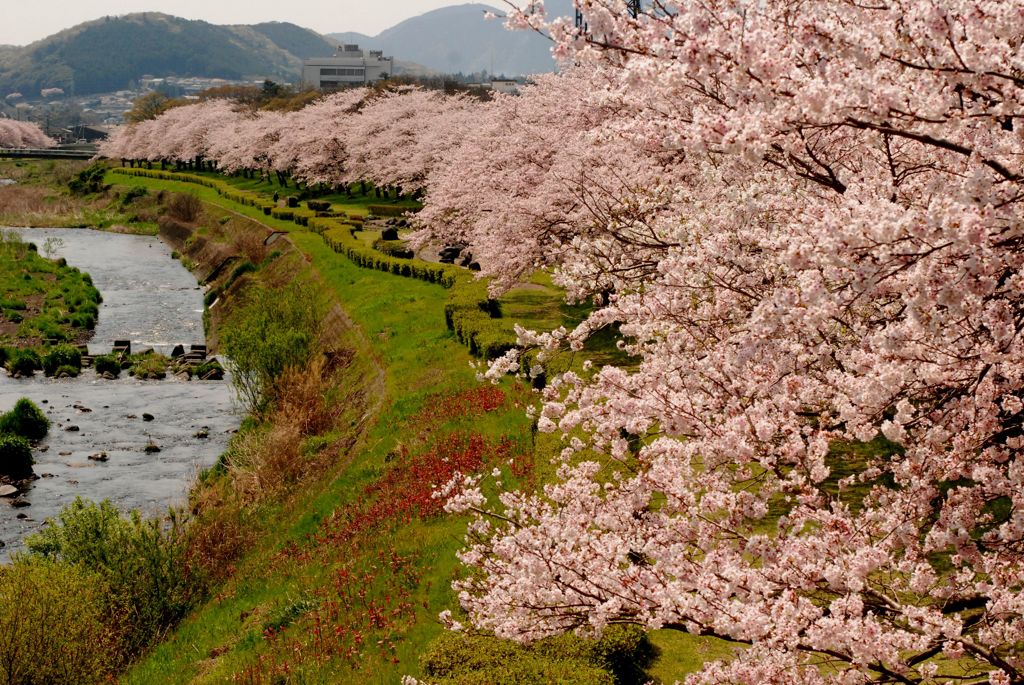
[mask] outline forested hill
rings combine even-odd
[[[44,88],[61,88],[71,95],[116,91],[144,75],[217,77],[230,79],[269,78],[292,81],[300,76],[302,58],[333,53],[335,44],[315,32],[287,23],[268,23],[251,26],[220,26],[201,21],[192,21],[158,13],[142,13],[115,17],[106,17],[79,25],[22,48],[0,50],[0,98],[13,91],[35,96]]]

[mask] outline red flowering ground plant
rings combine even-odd
[[[253,684],[276,682],[275,678],[322,668],[334,674],[343,669],[359,670],[369,658],[397,664],[396,650],[404,632],[413,626],[426,608],[422,578],[422,560],[414,545],[400,544],[401,529],[444,516],[444,500],[436,496],[437,488],[457,474],[504,467],[511,461],[520,474],[531,461],[525,456],[523,440],[507,437],[489,439],[467,428],[484,415],[512,410],[506,392],[493,386],[479,386],[457,393],[429,397],[423,410],[407,422],[408,433],[424,436],[416,445],[393,449],[383,474],[364,486],[352,502],[335,510],[301,543],[292,544],[278,554],[273,563],[275,569],[329,568],[329,579],[303,598],[264,620],[262,635],[263,646],[255,660],[233,675],[234,682]]]

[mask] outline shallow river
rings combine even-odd
[[[229,381],[137,381],[124,374],[113,382],[99,379],[90,369],[76,379],[52,380],[38,374],[32,379],[12,379],[0,370],[0,410],[9,409],[19,397],[28,397],[44,409],[52,423],[48,437],[34,451],[37,480],[23,496],[32,506],[17,509],[0,499],[0,559],[20,547],[22,539],[77,496],[96,500],[109,499],[123,510],[139,509],[148,514],[162,514],[169,506],[183,501],[188,487],[199,470],[214,464],[241,420]],[[21,229],[19,233],[42,248],[48,237],[61,240],[53,253],[89,274],[103,296],[96,332],[89,345],[91,353],[109,352],[115,339],[130,339],[134,351],[150,346],[167,354],[175,344],[204,343],[202,291],[190,273],[170,256],[170,249],[157,238],[106,233],[81,229]],[[96,462],[87,457],[106,451],[108,462]],[[143,451],[149,441],[159,446],[160,452],[147,454]],[[205,427],[209,438],[195,437]],[[143,414],[153,415],[153,421],[143,421]]]

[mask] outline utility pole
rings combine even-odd
[[[626,0],[627,10],[632,17],[635,18],[640,14],[642,8],[641,5],[641,0]],[[576,9],[575,16],[575,24],[577,28],[581,29],[585,32],[587,27],[581,10]]]

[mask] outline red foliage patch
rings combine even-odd
[[[258,685],[286,680],[315,665],[341,661],[357,668],[360,660],[377,650],[381,659],[395,661],[396,642],[404,630],[414,623],[420,606],[413,600],[421,580],[417,556],[399,554],[390,544],[381,552],[381,538],[402,524],[443,515],[443,501],[432,494],[457,473],[469,474],[513,459],[513,471],[523,470],[530,461],[515,453],[520,443],[507,437],[494,443],[475,432],[458,431],[439,434],[419,453],[411,456],[407,448],[399,447],[396,460],[380,478],[364,487],[353,502],[334,511],[303,543],[291,543],[274,557],[274,566],[286,560],[302,563],[340,564],[333,572],[332,584],[318,590],[294,621],[269,626],[262,635],[269,649],[232,679],[236,682]],[[477,417],[506,406],[506,393],[492,386],[478,386],[452,395],[431,397],[413,421],[418,426],[436,426],[455,419]],[[371,540],[375,549],[369,553],[364,543]]]

